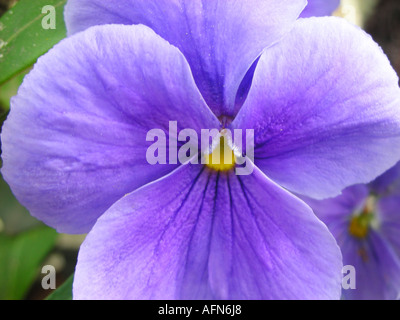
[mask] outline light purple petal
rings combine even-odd
[[[118,0],[118,5],[112,1],[96,0],[69,0],[66,6],[65,19],[69,35],[95,25],[111,23],[124,24],[145,24],[182,51],[189,62],[198,86],[208,104],[217,115],[233,116],[235,112],[235,99],[238,88],[247,71],[263,50],[279,40],[283,35],[289,31],[293,23],[305,6],[306,0],[255,0],[241,1],[221,0],[217,1],[197,0]]]
[[[166,130],[170,121],[176,120],[182,128],[217,128],[220,124],[205,103],[194,82],[188,64],[180,52],[145,26],[128,26],[116,25],[96,27],[64,41],[39,60],[34,69],[26,78],[16,97],[12,100],[11,113],[4,125],[1,137],[2,141],[4,167],[1,172],[20,202],[30,210],[31,214],[60,231],[70,233],[87,233],[98,217],[125,194],[172,171],[177,166],[171,165],[150,166],[146,160],[146,151],[151,142],[145,142],[148,130],[158,128]]]
[[[301,18],[305,18],[323,16],[328,16],[332,15],[334,11],[338,8],[340,4],[340,0],[308,0],[308,4],[300,16]]]
[[[241,177],[231,174],[217,173],[201,167],[188,165],[178,169],[167,177],[146,186],[123,198],[100,218],[82,245],[75,274],[74,289],[74,299],[339,299],[341,290],[341,254],[333,238],[326,228],[303,202],[270,181],[258,169],[250,176]]]
[[[338,299],[341,279],[341,256],[334,240],[322,223],[317,220],[308,206],[290,193],[281,188],[270,180],[257,167],[252,176],[230,176],[228,180],[229,192],[221,193],[216,203],[222,212],[230,212],[231,214],[215,214],[213,240],[209,267],[213,269],[211,280],[213,288],[232,299],[240,299],[243,294],[250,298],[287,299]],[[232,203],[227,205],[230,198]]]
[[[262,55],[256,69],[252,86],[247,99],[232,126],[238,128],[255,128],[255,163],[273,180],[291,191],[311,197],[321,199],[338,195],[345,187],[359,183],[367,183],[396,163],[400,157],[400,93],[397,76],[383,52],[366,33],[339,18],[330,17],[302,19],[298,20],[293,31],[278,44],[270,48]]]
[[[380,198],[377,204],[377,214],[379,219],[380,227],[380,232],[390,243],[400,258],[400,192]]]
[[[356,271],[356,289],[343,290],[343,295],[345,299],[354,300],[393,300],[399,298],[400,290],[400,260],[393,250],[388,242],[380,235],[372,230],[366,240],[359,240],[347,235],[337,240],[342,250],[344,265],[353,265]]]

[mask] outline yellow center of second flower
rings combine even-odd
[[[228,144],[225,136],[221,136],[219,144],[218,144],[211,154],[206,155],[206,166],[211,169],[217,171],[227,171],[232,170],[235,166],[236,157],[232,149]]]
[[[365,220],[367,219],[363,219],[363,216],[356,216],[354,217],[353,217],[350,223],[349,229],[349,233],[354,237],[360,239],[364,239],[368,236],[369,228],[368,221]]]
[[[367,199],[366,204],[362,212],[356,215],[351,219],[349,229],[349,234],[358,239],[364,239],[368,236],[370,227],[372,222],[374,218],[375,205],[376,199],[372,196]]]

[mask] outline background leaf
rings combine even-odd
[[[29,68],[23,71],[24,72],[19,73],[9,80],[2,85],[0,87],[0,109],[1,107],[0,113],[1,115],[9,111],[10,105],[10,99],[17,94],[18,89],[23,80],[25,76],[31,69],[32,68]]]
[[[12,237],[0,233],[0,300],[16,300],[24,298],[40,271],[43,260],[54,246],[58,235],[55,230],[47,227],[40,227]]]
[[[16,200],[11,191],[9,187],[0,174],[0,223],[1,225],[0,230],[0,234],[3,232],[9,236],[18,234],[32,228],[36,228],[42,225],[42,223],[30,215],[28,211]],[[0,263],[3,264],[3,260],[0,260]],[[1,167],[1,160],[0,165]]]
[[[20,72],[34,64],[38,57],[45,53],[66,36],[66,31],[63,16],[64,6],[67,0],[20,0],[17,4],[4,14],[0,19],[0,85]],[[55,7],[56,11],[56,29],[43,29],[42,24],[42,19],[47,15],[42,13],[42,8],[47,5],[51,5]]]
[[[72,300],[72,287],[73,283],[74,275],[71,275],[61,286],[46,298],[46,300]]]

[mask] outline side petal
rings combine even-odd
[[[146,159],[146,150],[153,142],[146,142],[147,131],[154,129],[168,131],[169,121],[176,120],[181,128],[218,128],[219,122],[206,105],[193,80],[189,66],[180,52],[145,26],[108,25],[96,27],[65,40],[40,59],[32,71],[25,79],[17,95],[12,101],[10,114],[4,125],[2,134],[3,162],[2,174],[21,203],[37,218],[65,233],[87,233],[100,215],[125,194],[174,170],[177,165],[165,165],[151,166]]]
[[[273,180],[293,192],[320,199],[338,195],[345,187],[361,183],[367,183],[394,165],[400,159],[400,90],[398,84],[398,77],[380,48],[366,33],[339,18],[338,17],[299,19],[293,31],[278,44],[270,48],[262,55],[256,69],[252,87],[245,103],[232,126],[243,129],[250,128],[255,129],[255,163]]]
[[[381,234],[387,239],[394,249],[399,257],[400,259],[400,196],[400,192],[380,198],[377,203],[377,213],[379,221],[380,229]]]
[[[113,1],[95,0],[69,0],[66,6],[65,19],[69,35],[73,34],[94,25],[113,23],[122,24],[143,24],[149,26],[158,34],[181,50],[189,62],[197,84],[205,99],[217,116],[232,116],[235,112],[235,99],[240,84],[246,73],[252,64],[265,48],[278,41],[284,34],[288,32],[306,4],[306,0],[260,0],[242,1],[220,0],[216,1],[202,0],[119,0],[117,6]]]
[[[308,0],[308,3],[306,7],[302,13],[301,12],[300,18],[318,17],[321,16],[328,16],[332,15],[334,11],[338,8],[340,4],[340,0]]]
[[[180,168],[168,176],[144,187],[121,199],[101,217],[87,237],[80,250],[74,284],[74,299],[327,299],[339,299],[341,290],[341,255],[334,239],[323,224],[316,218],[308,206],[270,181],[258,170],[251,176],[238,178],[232,174],[212,172],[199,166],[188,165]]]

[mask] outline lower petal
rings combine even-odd
[[[400,210],[399,212],[400,204],[400,192],[398,193],[380,198],[377,204],[377,213],[380,225],[380,231],[390,243],[393,247],[399,257],[400,257],[400,236],[399,238],[400,230]]]
[[[349,265],[354,266],[356,273],[356,289],[343,290],[343,295],[345,299],[354,300],[392,300],[398,298],[400,291],[400,258],[395,254],[390,245],[381,235],[373,231],[365,241],[360,241],[349,236],[345,236],[338,239],[338,243],[342,249],[344,265]]]
[[[258,169],[250,176],[241,177],[226,173],[219,173],[197,166],[188,165],[180,168],[168,176],[144,187],[123,198],[106,212],[98,221],[81,247],[74,281],[74,299],[336,299],[340,297],[341,285],[341,255],[335,241],[326,228],[314,215],[307,205],[266,178]]]

